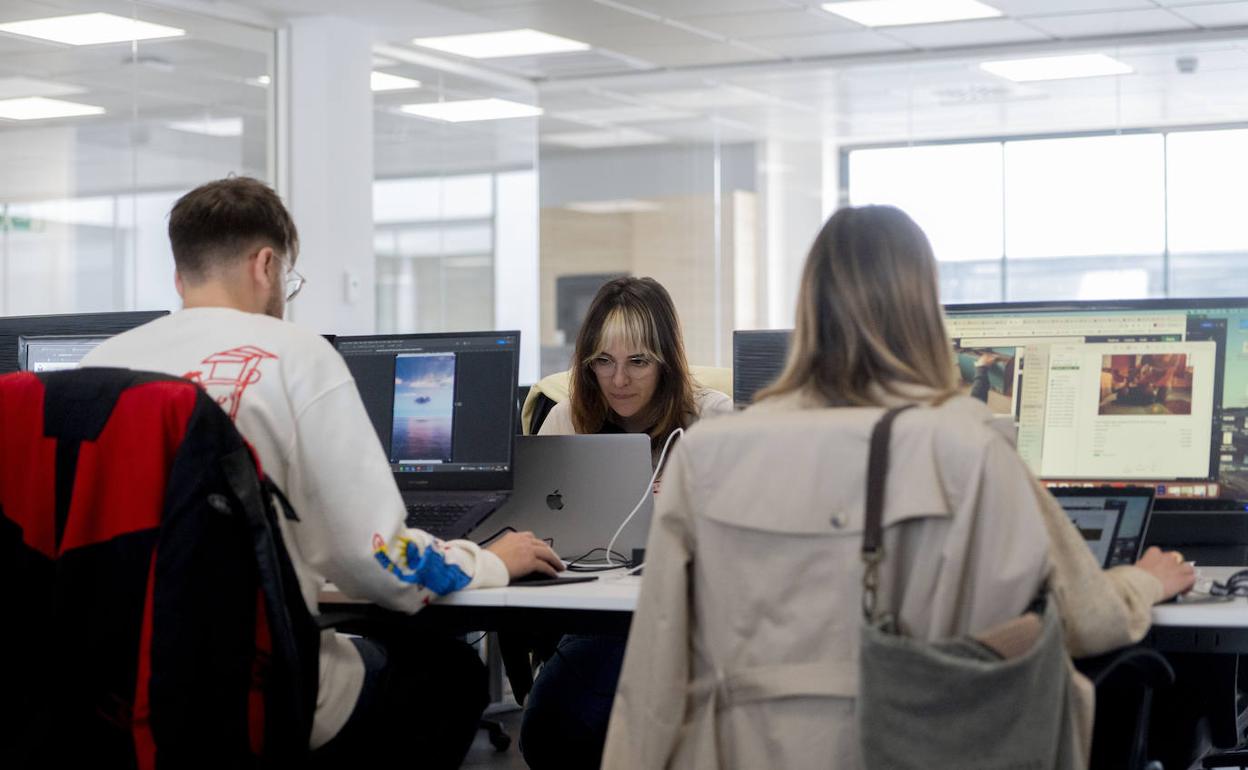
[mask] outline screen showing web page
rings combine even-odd
[[[948,320],[963,391],[985,402],[995,413],[1011,416],[1018,427],[1018,452],[1040,478],[1063,480],[1130,480],[1155,483],[1161,496],[1248,496],[1248,308],[1178,308],[1165,310],[1080,311],[1016,311],[962,314],[951,309]]]

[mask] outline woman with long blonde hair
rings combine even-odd
[[[1191,587],[1195,574],[1179,557],[1152,549],[1138,565],[1103,571],[1054,499],[1036,481],[980,401],[956,394],[953,356],[939,301],[937,267],[927,239],[912,219],[893,207],[840,209],[826,224],[811,248],[802,278],[792,349],[780,380],[740,417],[697,425],[677,445],[651,525],[646,570],[610,723],[602,768],[855,768],[861,765],[856,712],[858,636],[863,616],[863,538],[868,441],[885,408],[915,404],[897,420],[888,452],[890,467],[883,513],[883,554],[876,597],[908,637],[931,641],[980,632],[1020,615],[1047,580],[1071,654],[1090,655],[1140,640],[1149,626],[1151,605]],[[1079,712],[1070,723],[1086,738],[1091,712]]]

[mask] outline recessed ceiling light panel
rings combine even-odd
[[[848,0],[844,2],[832,2],[821,5],[824,10],[869,27],[881,27],[936,23],[998,17],[1003,15],[1000,10],[977,0]]]
[[[400,109],[401,113],[455,123],[540,116],[544,111],[539,107],[497,98],[426,103],[403,105]]]
[[[107,13],[98,12],[83,14],[36,19],[0,24],[0,32],[76,46],[135,41],[185,36],[185,30]]]
[[[242,117],[228,117],[226,118],[208,118],[196,120],[176,121],[167,124],[169,128],[179,131],[215,137],[237,137],[242,136],[244,129],[244,122]]]
[[[983,70],[1015,82],[1027,82],[1129,74],[1133,72],[1133,68],[1121,61],[1104,54],[1082,54],[982,62],[979,67]]]
[[[600,214],[644,213],[661,210],[662,206],[654,202],[635,199],[618,199],[612,200],[576,202],[566,204],[563,208],[579,213]]]
[[[565,132],[545,134],[540,138],[543,143],[583,149],[661,144],[669,141],[667,137],[659,134],[627,127],[621,127],[594,131],[580,132]]]
[[[98,115],[106,113],[105,109],[101,107],[54,99],[39,97],[20,98],[0,100],[0,119],[15,120],[33,120]]]
[[[420,88],[422,83],[418,80],[379,71],[372,71],[370,83],[372,92],[380,92],[406,90]]]
[[[527,28],[497,32],[418,38],[411,42],[420,46],[475,59],[484,59],[583,51],[589,49],[590,45],[577,41]]]

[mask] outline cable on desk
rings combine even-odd
[[[630,561],[622,554],[601,547],[597,547],[567,562],[567,568],[568,572],[602,572],[615,570],[621,567],[630,566]],[[598,552],[603,552],[604,558],[588,563],[582,563]],[[612,562],[610,556],[616,557],[620,562]]]

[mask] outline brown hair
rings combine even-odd
[[[298,234],[291,216],[276,193],[261,181],[247,177],[230,177],[202,185],[181,197],[170,212],[168,231],[177,270],[184,280],[200,281],[215,269],[240,259],[248,249],[270,246],[281,255],[290,255],[292,263],[298,252]]]
[[[760,398],[802,391],[822,398],[832,405],[879,405],[870,388],[874,385],[893,395],[901,395],[899,384],[922,385],[935,391],[938,399],[952,393],[956,384],[951,344],[947,335],[939,295],[937,266],[929,242],[917,224],[901,210],[886,205],[839,209],[828,221],[815,240],[805,264],[798,301],[795,330],[786,366],[776,383],[760,394]]]
[[[646,407],[656,418],[649,432],[654,447],[659,447],[675,429],[688,427],[696,413],[693,381],[688,369],[680,324],[672,299],[662,285],[652,278],[625,277],[610,281],[601,287],[591,304],[577,337],[570,376],[569,393],[573,425],[578,433],[598,433],[607,421],[614,418],[589,363],[615,340],[622,338],[631,348],[655,359],[658,380],[651,404]]]

